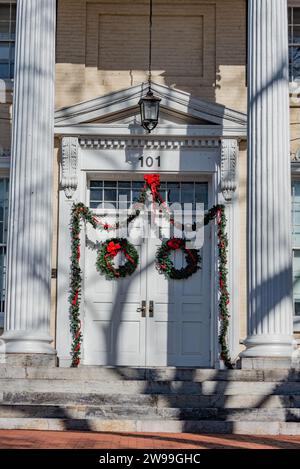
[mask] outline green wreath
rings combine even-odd
[[[112,238],[102,243],[97,255],[96,266],[97,270],[102,274],[105,274],[108,279],[124,278],[124,277],[132,275],[136,269],[139,261],[139,256],[137,251],[133,245],[125,238]],[[114,267],[113,262],[114,259],[119,252],[123,252],[126,259],[126,262],[117,269]]]
[[[168,278],[175,279],[175,280],[186,279],[188,278],[200,269],[201,265],[201,257],[198,249],[188,249],[185,244],[185,240],[178,238],[171,238],[171,239],[163,241],[156,254],[156,267],[159,272],[163,274]],[[185,258],[187,265],[180,269],[175,269],[174,265],[170,258],[171,251],[180,250],[185,254]]]

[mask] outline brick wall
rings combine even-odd
[[[169,0],[155,0],[153,11],[153,80],[191,93],[195,96],[214,101],[239,110],[246,110],[245,66],[246,30],[245,0],[180,0],[176,2]],[[125,0],[121,2],[114,0],[60,0],[58,4],[56,106],[62,107],[139,83],[147,79],[148,35],[148,3],[141,0]]]

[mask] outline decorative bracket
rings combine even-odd
[[[237,187],[236,178],[236,165],[238,153],[238,144],[237,140],[233,139],[223,139],[221,143],[221,188],[225,201],[231,201],[234,193]]]
[[[67,198],[71,198],[77,187],[78,183],[77,171],[78,155],[78,137],[63,137],[61,147],[61,166],[62,170],[61,183],[61,187],[64,191]]]

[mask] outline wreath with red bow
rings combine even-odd
[[[186,279],[188,278],[200,269],[201,265],[201,257],[198,249],[188,249],[186,246],[185,240],[180,238],[171,238],[171,239],[163,241],[156,254],[156,267],[159,272],[163,274],[167,277],[175,280]],[[174,265],[171,259],[171,251],[181,250],[184,253],[187,266],[180,269],[175,269]]]
[[[107,279],[123,278],[132,275],[136,269],[139,261],[139,257],[138,253],[136,249],[127,239],[123,238],[112,238],[102,243],[97,256],[96,267],[99,272],[106,275]],[[120,251],[123,253],[126,259],[125,263],[117,268],[114,265],[114,259]]]

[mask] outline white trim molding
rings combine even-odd
[[[151,137],[166,135],[184,136],[191,135],[202,137],[228,137],[246,139],[247,135],[247,119],[245,114],[215,103],[206,102],[192,96],[188,93],[170,88],[166,86],[153,83],[152,88],[154,93],[161,98],[160,107],[170,118],[170,125],[160,125],[151,133]],[[138,101],[145,91],[145,83],[140,84],[84,102],[60,109],[55,112],[55,135],[94,136],[103,136],[112,134],[142,136],[147,138],[147,133],[138,123],[133,124],[122,124],[122,120],[139,113]],[[172,122],[172,114],[176,115],[177,123]],[[192,118],[193,124],[189,123]]]
[[[237,160],[238,152],[238,143],[236,139],[222,139],[221,148],[221,188],[225,201],[231,201],[233,194],[237,188],[236,171]]]
[[[140,148],[151,150],[171,149],[196,148],[216,148],[220,146],[219,139],[191,138],[166,138],[155,139],[147,138],[129,138],[119,137],[103,138],[98,138],[81,137],[79,141],[81,148],[108,149],[138,148]]]
[[[77,187],[78,183],[77,167],[78,161],[78,138],[74,137],[63,137],[61,141],[61,187],[64,191],[67,198],[71,198]]]

